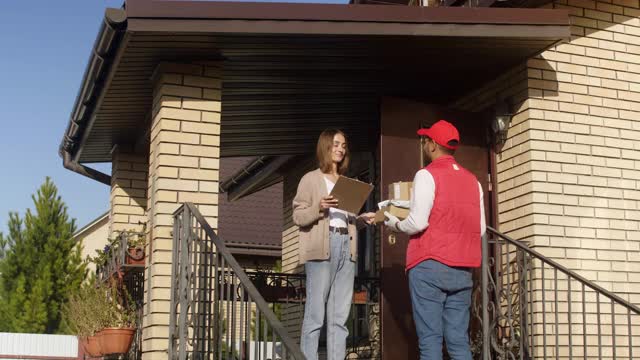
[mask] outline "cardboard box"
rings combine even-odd
[[[389,205],[377,211],[375,216],[375,220],[374,220],[376,224],[384,222],[385,219],[384,212],[388,212],[393,215],[397,217],[401,220],[403,220],[409,216],[410,209],[398,207],[394,205]]]
[[[396,182],[389,184],[389,188],[388,199],[391,200],[403,200],[407,201],[411,199],[412,191],[412,182]]]

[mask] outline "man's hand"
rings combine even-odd
[[[393,215],[388,212],[384,212],[385,217],[386,219],[384,223],[387,228],[395,232],[400,232],[400,231],[397,226],[397,225],[400,221],[397,217]]]
[[[336,199],[332,196],[327,196],[322,198],[319,205],[320,211],[324,211],[330,208],[331,207],[337,207],[338,205],[338,199]]]
[[[375,219],[375,213],[371,212],[366,212],[368,213],[364,213],[358,216],[360,218],[368,224],[370,225],[373,224],[373,223]]]

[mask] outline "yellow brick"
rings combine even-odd
[[[191,167],[195,168],[198,167],[198,157],[186,156],[164,155],[158,155],[158,164],[163,166],[184,167]]]
[[[162,163],[163,166],[158,166],[154,173],[158,178],[177,178],[178,176],[178,168],[173,166],[174,165]]]
[[[593,176],[579,176],[578,179],[578,184],[580,185],[597,186],[606,187],[607,185],[607,179]]]
[[[589,126],[581,124],[560,123],[560,131],[578,134],[589,134],[590,132]]]
[[[187,180],[165,179],[158,179],[156,182],[156,188],[159,190],[165,190],[188,191],[198,191],[198,182],[193,180]]]
[[[559,110],[565,112],[575,113],[582,114],[589,114],[589,107],[586,105],[577,104],[571,103],[567,103],[561,102],[559,105]]]
[[[202,134],[216,135],[220,134],[220,125],[212,123],[194,123],[186,122],[182,124],[182,132]]]
[[[607,40],[613,40],[613,33],[609,31],[592,29],[587,28],[586,30],[585,28],[585,35],[590,37]]]
[[[590,146],[586,145],[576,144],[570,144],[562,143],[561,146],[561,151],[566,152],[578,154],[590,154]]]
[[[593,188],[588,186],[574,185],[563,185],[563,191],[565,194],[582,195],[589,195],[589,196],[593,195]]]
[[[219,172],[216,170],[192,169],[182,168],[180,170],[180,178],[183,179],[211,180],[216,181],[219,179]]]
[[[113,210],[116,211],[117,209],[118,214],[143,215],[144,213],[144,209],[140,207],[136,206],[129,206],[119,205]]]
[[[205,77],[184,75],[184,84],[186,85],[200,87],[204,88],[208,88],[221,89],[221,79],[219,78]]]
[[[156,148],[155,153],[158,154],[179,154],[179,146],[178,144],[170,143],[160,143]]]
[[[588,90],[590,95],[596,96],[603,97],[617,98],[617,91],[612,89],[608,89],[599,87],[595,87],[591,86]],[[590,104],[593,105],[603,105],[601,104]]]
[[[620,110],[619,113],[620,118],[632,120],[640,122],[640,112]]]
[[[215,158],[201,158],[200,161],[200,166],[201,168],[210,169],[218,169],[220,168],[220,164],[219,159]]]
[[[592,154],[595,155],[607,157],[620,157],[620,153],[621,153],[619,149],[617,149],[606,147],[595,146],[593,147],[592,148]]]
[[[198,98],[202,98],[202,89],[195,87],[184,86],[167,84],[163,84],[159,89],[159,93],[163,95],[170,95],[182,97]]]
[[[165,95],[159,97],[157,106],[163,107],[176,108],[180,108],[181,106],[181,99],[180,97],[170,96]]]
[[[180,154],[190,156],[217,158],[220,156],[219,147],[206,146],[202,145],[188,145],[184,144],[180,146]]]
[[[179,203],[190,202],[201,204],[218,204],[218,193],[207,193],[199,192],[201,193],[193,192],[180,192],[179,195]]]
[[[164,142],[184,144],[200,144],[200,135],[196,133],[187,133],[175,132],[163,131],[158,134],[158,142]]]
[[[219,183],[215,181],[199,181],[199,186],[198,188],[200,192],[204,192],[217,193],[219,192]]]
[[[202,122],[218,123],[219,125],[221,117],[219,112],[209,112],[203,111],[202,114]]]
[[[584,66],[579,65],[575,65],[568,63],[558,63],[558,71],[563,72],[575,74],[586,75],[586,67]]]
[[[160,190],[155,193],[154,198],[156,201],[163,202],[177,202],[177,192],[173,191]]]
[[[576,135],[576,143],[582,144],[601,145],[605,145],[605,140],[603,137],[590,135]]]
[[[212,135],[202,135],[201,138],[201,143],[204,145],[220,146],[220,136],[218,135],[210,136]]]
[[[199,111],[179,109],[169,108],[164,108],[160,110],[159,115],[164,119],[170,119],[186,121],[193,121],[197,122],[200,121],[200,113]],[[182,102],[192,101],[186,99]]]
[[[182,104],[183,108],[188,109],[194,109],[198,110],[219,112],[221,109],[221,105],[220,101],[208,100],[200,100],[184,99]]]
[[[203,97],[206,99],[221,101],[221,90],[217,89],[203,89]]]
[[[622,172],[620,169],[616,169],[604,167],[594,167],[593,169],[593,173],[594,175],[611,177],[620,177],[622,176]]]
[[[595,106],[590,106],[589,109],[589,113],[592,115],[606,117],[617,118],[619,115],[618,110],[616,109],[607,108]]]
[[[626,169],[633,168],[633,160],[608,158],[606,161],[608,167]]]

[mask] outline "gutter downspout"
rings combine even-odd
[[[111,176],[78,163],[77,158],[78,147],[97,105],[97,100],[104,89],[105,79],[111,70],[113,55],[120,44],[127,22],[125,9],[110,9],[105,10],[105,16],[94,44],[74,106],[68,126],[59,149],[59,154],[63,160],[63,166],[67,169],[110,186],[111,182]]]

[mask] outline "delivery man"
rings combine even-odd
[[[392,231],[403,232],[411,236],[407,250],[406,261],[414,320],[419,341],[420,360],[442,360],[442,343],[444,337],[450,357],[455,360],[472,360],[468,332],[472,289],[473,285],[471,269],[481,265],[481,237],[486,230],[483,201],[483,191],[475,176],[456,162],[453,156],[460,142],[459,133],[452,124],[441,119],[429,128],[419,129],[418,135],[425,137],[424,151],[431,164],[415,173],[409,216],[402,221],[387,212],[385,224]]]

